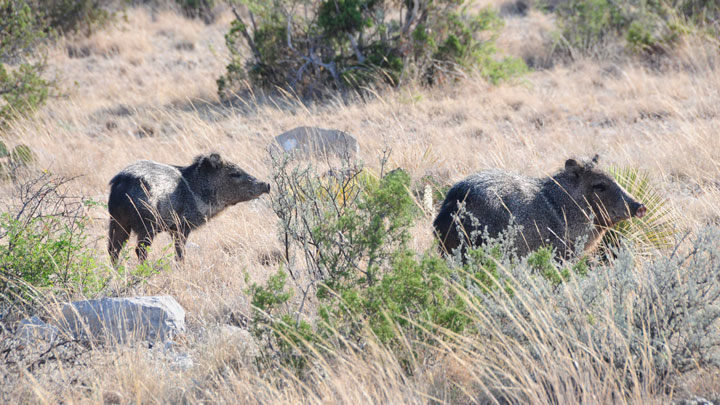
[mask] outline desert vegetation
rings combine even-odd
[[[145,2],[0,0],[0,400],[4,403],[541,403],[718,403],[720,396],[720,89],[717,2],[568,0],[552,1],[339,0],[317,1],[151,1]],[[551,175],[569,159],[600,153],[599,166],[647,208],[647,214],[609,228],[595,251],[562,258],[549,246],[520,257],[509,242],[524,230],[516,225],[459,255],[441,255],[432,224],[451,185],[482,169],[500,169],[538,178]],[[142,264],[135,257],[133,240],[121,252],[120,266],[113,266],[107,252],[109,180],[139,158],[179,166],[214,151],[271,185],[269,194],[228,208],[188,236],[184,262],[175,262],[172,236],[158,234]],[[170,295],[185,309],[187,329],[170,342],[100,342],[61,334],[48,341],[29,342],[17,333],[24,319],[58,320],[63,302],[94,298]],[[354,136],[360,149],[352,156],[298,156],[270,147],[277,135],[300,126],[338,129]]]

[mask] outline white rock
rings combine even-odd
[[[95,300],[79,301],[64,305],[62,309],[64,320],[64,326],[77,338],[88,338],[108,342],[116,342],[123,343],[132,340],[145,340],[150,342],[167,341],[177,334],[185,331],[185,311],[172,296],[152,296],[150,297],[104,298]]]
[[[359,152],[358,140],[353,136],[343,131],[332,129],[326,129],[314,127],[298,127],[293,129],[275,137],[275,141],[283,151],[296,154],[306,158],[313,156],[318,157],[333,156],[356,158]]]

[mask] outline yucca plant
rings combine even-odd
[[[648,173],[635,168],[629,168],[611,167],[608,171],[618,183],[633,196],[647,207],[647,214],[642,218],[633,218],[614,225],[605,235],[602,241],[601,248],[606,256],[611,254],[612,249],[627,244],[632,245],[637,254],[647,254],[650,250],[666,248],[673,245],[676,228],[676,215],[670,206],[667,200],[659,190],[654,187]]]

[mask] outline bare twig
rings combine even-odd
[[[347,32],[347,36],[349,40],[357,59],[359,63],[364,63],[366,59],[359,49],[357,42],[353,35]]]
[[[410,28],[417,18],[417,14],[419,9],[419,0],[413,0],[412,9],[409,9],[406,15],[406,19],[402,29],[402,35],[405,36],[409,33]]]

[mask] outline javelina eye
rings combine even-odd
[[[241,178],[243,177],[243,173],[232,173],[231,172],[230,177],[237,179]]]
[[[604,184],[600,183],[593,185],[593,191],[597,193],[600,193],[605,191],[606,190],[606,186]]]

